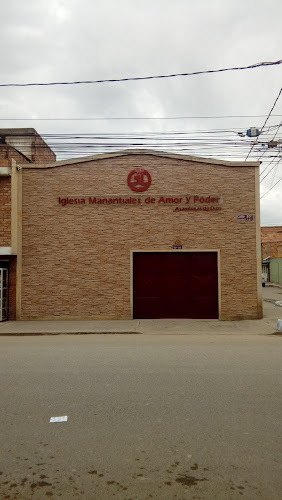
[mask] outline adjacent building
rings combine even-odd
[[[261,237],[262,253],[263,263],[262,268],[263,272],[266,276],[266,281],[269,281],[273,283],[278,283],[282,284],[282,226],[274,226],[270,227],[261,227]]]
[[[261,232],[262,254],[262,258],[265,259],[269,257],[274,258],[282,258],[282,226],[272,226],[268,227],[261,227]]]
[[[56,157],[54,153],[48,146],[38,133],[32,128],[0,129],[0,320],[11,319],[15,319],[20,316],[20,311],[16,304],[16,295],[18,289],[18,297],[20,297],[20,289],[18,285],[20,273],[17,264],[18,255],[21,255],[21,229],[20,225],[21,217],[21,187],[18,182],[21,177],[18,173],[22,167],[19,166],[27,165],[35,162],[39,163],[49,161],[55,161]],[[18,242],[18,235],[20,239]]]

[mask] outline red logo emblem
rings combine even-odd
[[[130,172],[127,178],[127,183],[128,185],[133,191],[140,192],[146,191],[150,186],[151,184],[151,176],[148,171],[147,171],[142,168],[138,168]]]

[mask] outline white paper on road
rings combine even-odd
[[[60,416],[58,417],[51,417],[50,419],[50,423],[53,422],[51,423],[56,422],[65,422],[69,419],[68,418],[67,416]]]

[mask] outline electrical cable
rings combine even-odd
[[[211,130],[171,131],[161,132],[91,133],[67,133],[45,134],[41,133],[41,137],[54,152],[59,160],[74,158],[129,149],[151,149],[170,153],[187,154],[193,156],[205,157],[240,161],[244,160],[246,153],[250,145],[249,140],[235,137],[236,131],[229,129],[215,129]],[[29,147],[24,138],[35,135],[31,132],[23,135],[20,128],[18,134],[20,144],[16,144],[22,153],[28,155]],[[264,162],[268,163],[260,175],[262,175],[276,159],[279,153],[273,157],[273,148],[266,148]],[[265,127],[265,132],[270,134],[277,126]],[[1,147],[13,147],[7,138],[7,144],[2,142]],[[47,146],[39,143],[36,149],[40,150]],[[4,128],[1,135],[5,137]],[[265,137],[264,141],[269,140]]]
[[[282,180],[282,176],[269,190],[260,197],[260,199],[264,198],[278,183]]]
[[[264,169],[260,174],[260,176],[262,175],[273,162],[277,157],[280,153],[279,151],[276,156],[274,156],[270,162]],[[262,180],[259,182],[262,182],[263,178]]]
[[[218,69],[212,70],[208,70],[192,72],[150,76],[138,77],[117,78],[113,79],[87,80],[83,81],[61,82],[35,83],[18,83],[0,84],[0,87],[18,87],[41,86],[70,85],[91,84],[106,83],[110,83],[147,80],[179,77],[192,76],[204,74],[220,73],[221,72],[234,71],[252,69],[277,65],[281,65],[282,60],[277,61],[265,62],[256,63],[251,65]]]
[[[186,116],[164,117],[98,117],[76,118],[0,118],[0,121],[91,121],[124,120],[174,120],[197,119],[209,119],[244,118],[262,118],[268,115],[219,115],[217,116]],[[273,114],[272,117],[281,117],[281,114]]]
[[[282,91],[282,88],[280,88],[280,90],[270,111],[260,131],[260,135],[261,134],[269,118],[270,117],[273,110],[277,102],[278,101]],[[254,147],[258,142],[258,136],[257,139],[252,146],[246,158],[246,160],[247,160]]]
[[[275,179],[279,164],[279,162],[277,162],[276,167],[273,172],[272,178],[271,176],[268,186],[268,190],[269,188],[270,190],[273,185],[273,183]]]

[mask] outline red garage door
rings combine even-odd
[[[136,252],[133,259],[133,317],[142,319],[157,318],[180,318],[213,319],[218,318],[218,285],[217,252],[181,252],[177,253],[155,252],[150,253]]]

